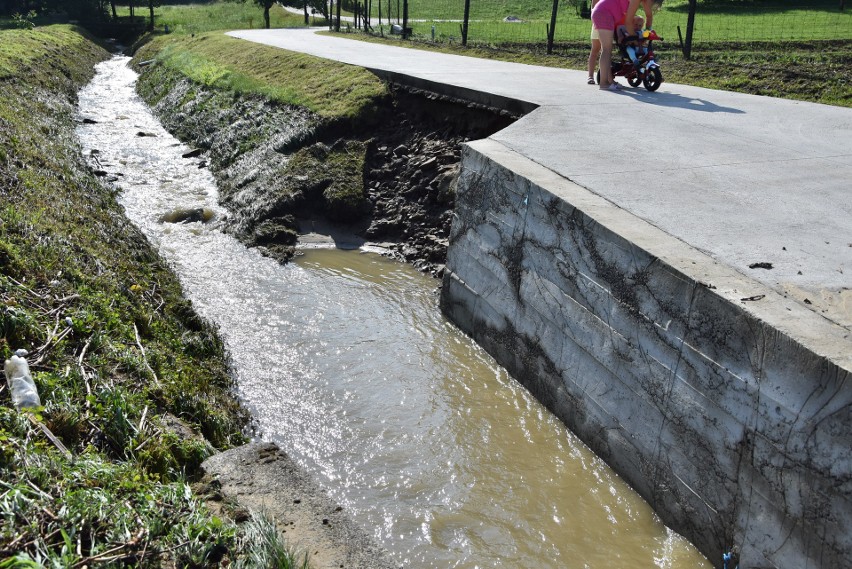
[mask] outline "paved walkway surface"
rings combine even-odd
[[[230,32],[236,37],[368,68],[385,77],[493,105],[533,111],[490,138],[634,214],[749,278],[754,279],[836,324],[852,352],[852,109],[704,89],[665,82],[654,94],[642,88],[607,93],[585,83],[586,73],[428,52],[322,35],[304,30],[255,30]],[[756,263],[772,263],[772,269],[748,267]]]

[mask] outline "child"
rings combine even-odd
[[[616,32],[617,43],[625,48],[627,55],[635,66],[639,67],[639,59],[645,52],[644,40],[641,33],[644,23],[644,19],[639,16],[635,16],[633,20],[634,24],[634,30],[636,30],[636,36],[638,39],[629,40],[625,46],[625,40],[629,37],[626,26],[623,24],[617,27]]]

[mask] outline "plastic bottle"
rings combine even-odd
[[[26,350],[20,349],[11,358],[5,361],[4,370],[10,391],[13,404],[17,409],[22,409],[42,406],[40,400],[37,389],[30,372],[27,360],[24,358],[27,354]]]

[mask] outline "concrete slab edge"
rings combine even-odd
[[[390,83],[397,83],[411,88],[423,90],[456,100],[484,106],[498,112],[504,112],[514,116],[519,116],[527,114],[535,110],[539,106],[533,103],[492,93],[449,84],[444,82],[434,81],[397,72],[383,69],[367,67],[367,69],[381,79]]]
[[[783,296],[769,287],[718,262],[706,254],[614,204],[494,140],[487,139],[468,143],[470,147],[520,176],[562,198],[594,219],[599,223],[668,265],[687,278],[703,285],[730,304],[732,308],[774,328],[816,355],[828,360],[848,373],[852,373],[852,333],[794,300]]]

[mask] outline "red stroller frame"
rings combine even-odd
[[[613,57],[611,67],[613,77],[624,76],[631,87],[638,87],[641,83],[649,91],[656,91],[663,82],[663,78],[660,66],[656,61],[653,49],[653,41],[663,41],[654,30],[647,30],[639,32],[635,35],[619,38],[618,44],[620,58]],[[633,62],[627,50],[628,47],[632,47],[636,50],[637,62]],[[600,70],[596,76],[597,83],[600,83]]]

